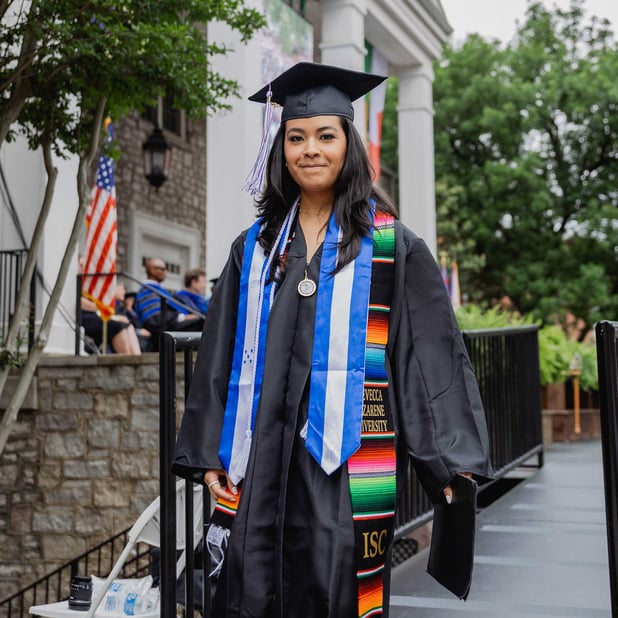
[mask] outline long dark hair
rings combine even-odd
[[[397,217],[397,212],[387,195],[372,183],[373,169],[361,138],[352,121],[342,117],[341,122],[347,141],[346,154],[342,170],[334,188],[334,199],[333,208],[337,222],[342,231],[342,236],[339,246],[339,255],[336,273],[356,257],[360,249],[361,238],[369,233],[372,223],[370,215],[370,199],[375,200],[376,209]],[[266,251],[270,251],[280,228],[290,208],[300,193],[300,189],[291,176],[285,164],[284,149],[285,124],[281,125],[275,137],[268,160],[266,174],[266,187],[257,202],[258,214],[263,218],[266,225],[259,238],[260,244]],[[279,265],[279,256],[274,256],[273,269]]]

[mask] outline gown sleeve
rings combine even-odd
[[[493,476],[489,455],[489,442],[485,416],[476,379],[437,264],[424,242],[401,224],[396,225],[396,282],[391,321],[390,358],[398,418],[398,433],[403,439],[420,482],[434,502],[442,501],[442,490],[458,472],[471,472],[480,483]]]
[[[223,467],[218,457],[219,445],[233,356],[244,234],[233,243],[228,260],[214,289],[200,342],[193,376],[177,440],[174,458],[171,469],[176,475],[203,483],[203,476],[206,469]]]

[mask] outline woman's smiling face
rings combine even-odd
[[[287,167],[292,179],[299,185],[301,192],[310,193],[319,193],[332,192],[343,167],[347,148],[347,139],[339,116],[316,116],[308,118],[286,120],[284,140],[284,154]]]

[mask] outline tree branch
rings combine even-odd
[[[586,172],[591,173],[596,170],[605,165],[611,163],[611,155],[609,154],[609,150],[611,146],[611,139],[610,135],[606,135],[602,143],[599,155],[595,161],[591,163],[584,166],[583,171]]]
[[[7,10],[10,5],[12,0],[0,0],[0,19],[4,18],[5,15]]]
[[[26,30],[23,38],[17,66],[14,75],[14,87],[0,116],[0,145],[3,144],[12,124],[18,117],[25,104],[29,90],[29,82],[24,77],[24,67],[30,65],[33,59],[37,55],[33,52],[36,48],[37,40],[31,28]],[[35,3],[33,2],[31,10]],[[1,93],[5,88],[0,91]]]
[[[86,170],[88,170],[94,159],[98,151],[101,128],[103,122],[107,101],[107,97],[100,97],[96,107],[92,127],[89,149],[85,156],[87,166]],[[80,195],[80,201],[83,196]],[[82,158],[80,156],[80,163]]]
[[[562,218],[558,232],[562,234],[566,228],[566,226],[574,210],[568,207],[568,201],[565,197],[567,193],[562,171],[565,165],[565,159],[561,141],[559,135],[559,129],[554,119],[550,114],[546,128],[547,132],[554,151],[556,162],[556,181],[562,192],[560,200],[562,213]]]
[[[92,125],[89,151],[80,157],[78,169],[78,187],[79,203],[70,237],[62,259],[58,275],[48,302],[35,343],[29,353],[25,364],[22,369],[16,389],[8,404],[0,425],[0,456],[2,455],[11,432],[16,423],[19,411],[30,386],[39,361],[47,344],[55,312],[63,290],[71,262],[73,261],[78,242],[83,230],[84,221],[89,202],[88,179],[89,169],[98,148],[101,131],[101,125],[107,99],[102,96],[98,102],[95,114],[95,121]]]

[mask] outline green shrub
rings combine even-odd
[[[21,367],[23,363],[23,361],[20,350],[24,340],[18,335],[17,344],[17,351],[12,351],[6,348],[3,340],[0,336],[0,370],[3,370],[8,367],[9,369]]]
[[[477,305],[468,304],[457,310],[456,315],[459,325],[462,330],[472,330],[501,328],[534,324],[534,320],[530,317],[523,317],[518,314],[510,313],[496,306],[486,310]]]
[[[595,345],[568,339],[563,329],[557,325],[542,327],[539,332],[539,355],[541,375],[541,384],[544,386],[550,383],[557,383],[562,382],[572,376],[571,365],[578,356],[581,368],[580,383],[581,390],[598,390],[598,376]]]

